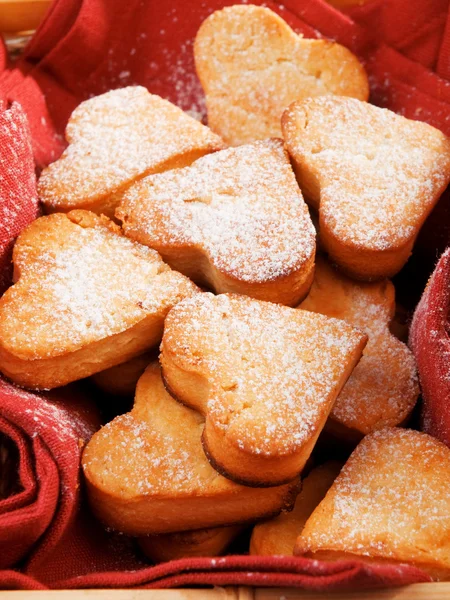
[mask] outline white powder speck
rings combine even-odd
[[[315,253],[315,231],[281,141],[271,140],[226,150],[201,158],[190,167],[148,177],[132,187],[125,196],[117,215],[122,220],[125,233],[133,239],[157,249],[170,264],[170,248],[177,248],[177,256],[182,255],[183,246],[189,254],[191,247],[203,248],[214,267],[240,281],[263,283],[272,281],[302,269]]]
[[[202,372],[209,382],[208,414],[218,428],[238,446],[254,454],[269,455],[276,447],[277,456],[299,448],[315,434],[319,423],[332,407],[335,387],[349,358],[361,341],[361,333],[343,322],[316,314],[258,301],[242,296],[201,294],[196,298],[185,300],[172,309],[167,318],[161,349],[163,366],[165,352],[169,351],[173,361],[182,356],[184,371]],[[170,370],[165,375],[170,387]]]
[[[66,135],[69,145],[62,157],[43,171],[39,181],[39,194],[43,202],[55,207],[62,205],[76,207],[78,201],[86,205],[87,198],[95,201],[121,192],[137,178],[162,169],[166,163],[194,151],[206,153],[223,147],[222,141],[207,128],[184,113],[180,109],[158,96],[149,94],[144,87],[127,87],[106,93],[81,103],[73,113],[66,130]],[[129,71],[121,71],[120,78],[128,77]]]

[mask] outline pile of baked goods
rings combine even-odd
[[[255,524],[249,549],[252,554],[294,554],[326,560],[341,558],[412,563],[439,578],[450,577],[450,449],[428,435],[405,428],[420,394],[414,358],[407,345],[394,334],[395,290],[389,279],[407,262],[420,228],[450,181],[450,141],[437,129],[368,104],[369,86],[363,66],[349,50],[331,41],[303,39],[269,8],[244,5],[217,10],[202,24],[193,46],[197,71],[206,96],[208,127],[141,87],[125,87],[85,101],[74,111],[67,127],[67,150],[40,175],[39,194],[46,213],[21,233],[14,247],[14,283],[0,300],[0,370],[10,380],[29,389],[48,390],[88,377],[108,395],[135,396],[132,410],[113,419],[94,435],[84,451],[82,466],[92,510],[106,526],[137,538],[143,551],[155,562],[183,556],[218,555],[240,534]],[[355,449],[346,463],[331,461],[335,447]]]

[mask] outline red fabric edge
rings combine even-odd
[[[184,578],[184,583],[186,583],[190,578],[197,577],[196,581],[190,581],[199,584],[198,577],[199,573],[206,578],[210,576],[215,579],[219,579],[224,577],[224,572],[210,572],[212,571],[203,572],[202,570],[207,564],[210,569],[212,563],[206,559],[198,559],[203,561],[203,568],[200,563],[198,566],[199,571],[194,573],[183,573],[185,569],[189,570],[192,568],[188,565],[178,565],[179,572],[173,573],[171,571],[161,576],[163,578],[158,582],[166,581],[173,582],[167,585],[173,585],[175,581],[180,581]],[[231,571],[226,570],[228,579],[233,577],[239,579],[238,583],[242,580],[238,578],[243,578],[242,581],[248,583],[248,577],[255,576],[255,580],[250,583],[254,585],[272,585],[272,583],[266,583],[266,584],[256,581],[256,577],[260,577],[266,581],[274,581],[285,575],[291,577],[313,577],[317,578],[319,576],[302,573],[298,574],[273,572],[262,572],[257,571],[253,574],[245,572],[230,570]],[[322,3],[313,0],[307,8],[304,14],[300,15],[307,23],[315,22],[317,16],[323,8],[318,8],[319,6],[323,7]],[[241,564],[247,564],[246,560],[253,557],[227,557],[228,558],[223,559],[230,568],[234,566],[237,570]],[[347,27],[352,30],[351,21],[342,18],[341,23],[345,34],[345,32]],[[349,569],[338,573],[333,573],[333,575],[321,575],[320,577],[326,578],[327,577],[337,576],[342,577],[350,571],[350,566]],[[104,576],[109,576],[111,579],[114,576],[121,576],[121,574],[114,574],[109,573],[105,574],[94,574],[87,577],[96,577],[100,578]],[[374,572],[368,569],[367,565],[363,565],[364,569],[357,563],[357,572]],[[155,574],[154,570],[159,567],[156,567],[148,570],[144,570],[146,573],[151,571],[153,577]],[[232,558],[243,562],[233,564]],[[331,8],[330,17],[330,22],[332,12],[338,12]],[[353,43],[357,43],[357,38],[353,38]],[[78,582],[86,578],[77,578]],[[295,559],[297,561],[306,560],[308,559]],[[322,22],[320,25],[322,30],[324,30]],[[420,573],[420,577],[427,576],[419,572]],[[169,566],[174,563],[169,563],[164,566]],[[294,585],[291,583],[285,583],[285,585]],[[387,565],[383,565],[383,568],[390,567]],[[280,563],[277,563],[277,567],[280,568]],[[254,557],[260,561],[260,557]],[[256,564],[250,565],[255,568]],[[337,31],[333,30],[335,36]],[[399,85],[403,84],[403,82],[399,82]],[[70,582],[75,580],[66,580]],[[313,589],[319,589],[317,586]],[[274,561],[271,557],[270,561]],[[382,581],[386,582],[386,578]],[[157,581],[154,585],[158,585]],[[330,585],[329,581],[326,585]],[[349,42],[349,47],[352,47]],[[220,582],[215,583],[220,585]],[[355,34],[353,30],[352,35]],[[351,565],[352,563],[345,563]],[[305,585],[304,583],[298,585]],[[62,1],[58,4],[61,5]],[[345,38],[341,38],[342,41]],[[247,568],[246,566],[241,568]],[[286,561],[285,557],[283,560]],[[273,567],[273,562],[272,563],[272,569]],[[317,579],[315,581],[317,584]],[[328,567],[329,563],[327,563]]]
[[[0,431],[14,443],[18,451],[19,473],[19,482],[21,487],[21,491],[0,501],[0,523],[1,525],[3,515],[7,514],[11,510],[16,510],[28,503],[36,496],[37,488],[31,461],[27,455],[30,451],[26,440],[22,430],[0,416]]]
[[[96,573],[59,582],[57,588],[65,588],[140,587],[170,587],[190,584],[205,585],[293,586],[311,590],[340,589],[353,585],[368,587],[392,586],[431,581],[430,576],[418,569],[408,565],[367,564],[356,561],[344,561],[326,562],[300,557],[274,556],[229,556],[217,559],[197,558],[181,559],[134,572],[116,573]]]
[[[411,326],[409,343],[414,353],[418,367],[423,398],[422,421],[422,427],[424,431],[437,438],[450,447],[450,384],[449,371],[450,341],[448,331],[448,321],[450,302],[450,248],[448,248],[440,258],[414,314]]]

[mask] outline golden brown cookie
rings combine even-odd
[[[313,470],[303,481],[302,489],[295,502],[294,508],[289,512],[283,512],[275,518],[260,523],[255,526],[252,533],[250,545],[250,555],[292,555],[297,538],[311,514],[322,500],[329,488],[340,471],[342,464],[335,461],[329,461]]]
[[[39,196],[47,212],[65,212],[74,209],[85,209],[112,217],[123,193],[133,182],[149,174],[185,166],[203,155],[224,148],[222,140],[199,122],[168,101],[149,93],[144,87],[134,86],[111,91],[83,102],[73,112],[66,129],[66,138],[69,145],[61,157],[42,172],[38,186]]]
[[[337,97],[319,97],[293,103],[283,114],[282,123],[283,134],[301,188],[306,198],[319,212],[319,226],[321,243],[333,261],[354,278],[368,280],[390,277],[399,271],[409,257],[418,232],[450,180],[450,140],[438,130],[425,123],[410,120],[391,112],[351,98]]]
[[[295,554],[316,558],[320,560],[355,559],[376,562],[386,561],[412,564],[428,572],[435,578],[450,578],[450,493],[448,484],[450,472],[450,451],[444,444],[425,434],[415,431],[392,428],[382,430],[366,436],[355,450],[324,498],[308,520],[296,543]]]
[[[193,283],[181,274],[173,271],[163,262],[157,252],[124,237],[117,226],[107,219],[86,211],[73,211],[67,214],[59,213],[39,218],[21,233],[14,248],[13,258],[16,283],[0,298],[0,371],[19,385],[35,389],[51,389],[88,376],[131,359],[157,344],[161,339],[164,319],[169,309],[182,299],[200,291]]]
[[[200,414],[180,404],[167,393],[161,379],[159,364],[155,362],[148,367],[137,386],[134,408],[131,412],[117,417],[95,434],[85,449],[82,462],[92,511],[108,526],[131,535],[142,536],[151,534],[172,533],[250,522],[268,515],[275,514],[293,502],[298,482],[267,489],[244,487],[226,479],[213,469],[206,458],[200,440],[205,421]]]
[[[368,100],[369,91],[367,75],[357,58],[346,48],[334,42],[322,39],[305,39],[293,31],[281,17],[266,7],[250,5],[231,6],[215,12],[204,21],[197,34],[194,46],[196,69],[206,96],[209,126],[229,144],[236,145],[270,137],[281,137],[280,119],[284,109],[296,100],[312,96],[333,94],[355,97],[362,100]]]
[[[210,461],[218,470],[234,480],[251,485],[278,485],[294,478],[300,473],[312,450],[337,396],[359,359],[367,338],[363,333],[338,320],[311,313],[235,295],[214,295],[207,293],[181,303],[171,311],[166,319],[160,358],[165,383],[175,397],[205,415],[206,421],[202,442]]]
[[[315,249],[315,231],[281,140],[272,139],[222,151],[198,160],[189,167],[147,177],[130,188],[116,213],[127,236],[158,251],[168,264],[201,285],[206,285],[218,293],[233,292],[261,299],[294,306],[308,293],[313,277]]]
[[[189,557],[212,557],[221,555],[238,535],[243,531],[244,527],[240,525],[235,526],[211,528],[177,533],[156,535],[139,538],[139,544],[143,552],[154,562],[164,562]]]
[[[338,272],[322,257],[318,257],[316,263],[315,278],[309,294],[299,308],[342,319],[365,332],[368,336],[368,342],[363,352],[363,356],[336,400],[326,427],[338,435],[347,439],[360,437],[375,430],[399,425],[404,423],[413,409],[419,394],[416,364],[412,352],[390,332],[389,326],[395,312],[395,288],[389,280],[373,283],[357,282]]]

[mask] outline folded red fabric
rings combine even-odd
[[[68,0],[54,0],[51,10],[15,69],[0,71],[0,99],[20,101],[29,119],[36,164],[43,166],[57,157],[64,147],[63,131],[69,115],[81,100],[117,87],[138,83],[198,115],[204,115],[205,107],[192,56],[192,41],[202,20],[214,10],[243,0],[197,0],[188,3],[181,0],[166,2],[131,0],[125,4],[117,0]],[[295,30],[309,37],[328,36],[347,46],[365,62],[370,77],[372,102],[389,108],[410,118],[424,120],[450,135],[450,51],[449,0],[370,0],[363,6],[349,11],[356,20],[334,9],[323,0],[270,0],[265,4],[283,16]],[[419,238],[411,268],[418,283],[414,298],[433,268],[426,257],[435,249],[435,237],[450,239],[450,221],[442,217],[444,203],[440,202],[433,213],[437,215],[431,235]],[[438,246],[439,253],[444,250],[445,246]]]
[[[26,392],[0,378],[0,431],[14,442],[18,452],[18,466],[19,492],[0,501],[0,568],[10,567],[25,559],[25,571],[34,572],[59,543],[74,519],[80,503],[80,457],[83,446],[100,426],[100,419],[97,411],[82,394],[73,387],[59,392],[44,395]]]
[[[38,211],[38,205],[31,140],[27,120],[25,115],[19,104],[15,103],[9,110],[5,110],[0,102],[0,163],[1,167],[0,184],[0,295],[4,292],[10,282],[12,274],[12,253],[13,241],[24,227],[37,217]]]
[[[18,448],[20,491],[0,503],[0,588],[35,589],[74,587],[169,587],[185,585],[263,585],[296,586],[318,590],[371,586],[390,586],[430,580],[427,574],[406,565],[368,565],[352,561],[325,563],[302,558],[229,556],[219,559],[187,559],[153,567],[144,563],[132,539],[107,533],[92,518],[83,500],[79,468],[82,445],[99,425],[98,415],[80,391],[66,388],[45,396],[27,393],[0,379],[0,432],[9,437]],[[205,108],[192,57],[192,40],[202,20],[214,10],[237,2],[232,0],[150,2],[110,0],[55,0],[47,17],[18,64],[8,70],[5,49],[0,43],[0,99],[5,103],[0,112],[0,294],[11,279],[11,246],[19,231],[38,214],[32,153],[39,168],[56,158],[64,147],[63,131],[69,115],[81,100],[112,88],[137,83],[202,116]],[[446,24],[449,0],[372,0],[366,7],[352,10],[352,19],[319,0],[285,0],[283,4],[265,2],[305,36],[326,35],[348,46],[364,60],[370,73],[373,101],[414,118],[426,120],[450,134],[449,28]],[[438,219],[442,241],[446,244],[449,219]],[[437,406],[433,418],[438,419],[443,406]],[[425,393],[428,388],[419,362]],[[436,248],[436,231],[430,241]]]
[[[444,79],[449,79],[448,44],[446,27],[449,4],[448,0],[372,0],[366,3],[348,8],[347,13],[360,24],[371,28],[376,39],[388,45],[413,61],[422,65],[434,71]]]
[[[407,565],[398,565],[364,564],[357,561],[338,561],[327,563],[304,558],[280,556],[267,557],[247,556],[230,556],[215,559],[195,558],[174,561],[132,573],[123,574],[101,573],[85,577],[82,582],[75,579],[60,582],[60,587],[78,588],[83,587],[101,588],[112,585],[134,587],[164,588],[195,585],[236,585],[300,587],[317,591],[347,589],[370,587],[388,587],[410,583],[428,582],[430,578],[418,569]]]
[[[448,319],[450,306],[450,247],[442,255],[419,303],[415,312],[410,331],[410,344],[415,354],[418,366],[423,399],[422,424],[423,430],[439,439],[450,447],[450,368],[449,363],[450,345]]]
[[[244,556],[227,556],[218,559],[202,558],[182,559],[152,567],[119,571],[108,571],[54,581],[51,587],[55,589],[106,588],[155,588],[164,589],[176,587],[207,586],[226,586],[297,587],[307,590],[319,591],[364,589],[369,588],[386,588],[408,584],[430,582],[430,577],[418,569],[408,565],[366,564],[355,561],[336,561],[332,563],[325,563],[311,559],[283,556],[266,557]],[[37,579],[21,572],[10,570],[0,571],[0,585],[2,589],[17,589],[40,590],[49,589],[48,585]]]

